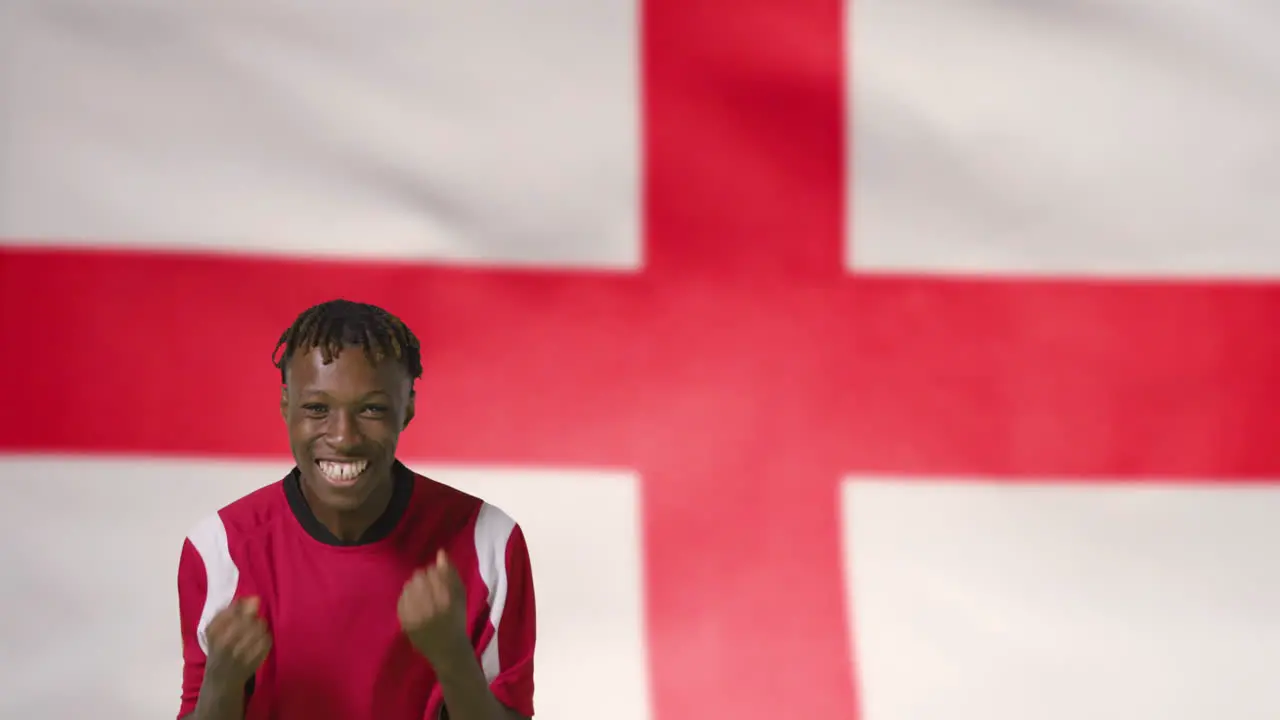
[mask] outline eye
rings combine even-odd
[[[301,406],[304,411],[310,416],[317,417],[322,416],[327,413],[328,409],[326,405],[319,403],[309,403]]]
[[[364,406],[364,412],[369,415],[376,417],[379,417],[383,415],[388,411],[387,407],[383,405],[372,404]]]

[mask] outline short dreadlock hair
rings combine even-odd
[[[377,306],[340,299],[336,299],[316,305],[302,312],[290,327],[283,332],[272,355],[274,365],[280,370],[282,383],[287,384],[287,367],[296,354],[319,349],[326,364],[332,362],[346,347],[361,347],[371,362],[377,363],[390,358],[398,362],[407,370],[411,381],[419,379],[423,372],[419,341],[412,331],[396,316]]]

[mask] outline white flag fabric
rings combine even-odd
[[[0,716],[162,717],[177,710],[181,676],[175,578],[183,535],[198,518],[290,469],[270,350],[298,311],[337,296],[381,304],[403,318],[424,340],[419,416],[402,439],[401,456],[416,470],[484,497],[520,521],[530,544],[540,617],[535,702],[543,718],[960,720],[1278,718],[1280,706],[1265,670],[1280,661],[1280,539],[1276,403],[1280,403],[1280,215],[1270,209],[1280,187],[1274,128],[1280,126],[1280,14],[1247,0],[1112,3],[765,0],[727,8],[682,0],[552,0],[527,7],[501,2],[10,0],[0,5],[0,348],[9,410],[0,421],[0,533],[5,620],[0,623]]]

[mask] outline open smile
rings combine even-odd
[[[317,460],[316,463],[320,471],[321,476],[331,485],[337,487],[349,487],[357,483],[371,465],[367,459],[334,461],[330,460]]]

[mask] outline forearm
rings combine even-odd
[[[436,665],[436,674],[441,687],[449,720],[524,720],[521,716],[498,701],[490,690],[481,668],[473,655],[469,652],[449,662]]]
[[[181,720],[244,720],[245,688],[243,684],[229,686],[206,677],[201,687],[200,695],[195,710]]]

